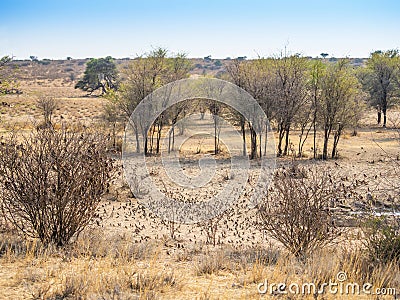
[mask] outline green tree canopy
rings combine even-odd
[[[3,69],[6,64],[11,61],[11,58],[9,56],[5,56],[1,58],[0,59],[0,94],[5,93],[7,85],[7,82],[5,77],[3,73]]]
[[[399,95],[399,87],[398,82],[400,75],[399,68],[400,62],[400,58],[398,50],[389,50],[385,51],[374,51],[367,62],[367,68],[361,72],[360,77],[364,90],[368,92],[370,97],[370,105],[376,108],[378,112],[378,124],[381,124],[381,113],[383,113],[383,126],[386,127],[386,110],[392,106]]]
[[[124,114],[127,119],[129,119],[134,110],[141,100],[163,85],[188,77],[191,64],[184,53],[180,53],[169,55],[168,50],[163,48],[157,48],[129,62],[126,68],[122,71],[123,75],[123,79],[118,89],[118,93],[111,98]],[[153,124],[156,128],[153,132],[157,132],[157,136],[155,149],[156,153],[159,153],[160,140],[161,136],[161,131],[168,121],[173,124],[177,122],[178,115],[183,114],[183,109],[180,105],[162,113]],[[142,131],[142,124],[133,124],[135,128],[137,144],[139,137],[139,131],[145,136],[146,132]],[[150,146],[148,150],[147,136],[145,138],[144,153],[154,150]]]
[[[108,89],[115,90],[117,89],[118,71],[115,62],[111,56],[108,56],[104,58],[93,58],[87,63],[86,68],[83,79],[79,80],[75,86],[75,88],[78,88],[88,92],[90,94],[97,90],[101,89],[102,94],[106,93]]]
[[[350,65],[348,59],[340,59],[336,63],[327,65],[325,70],[321,78],[321,93],[318,105],[319,118],[324,132],[324,141],[322,159],[328,159],[328,144],[331,134],[333,134],[332,159],[337,157],[337,146],[343,130],[347,127],[355,126],[360,115],[359,111],[362,106],[358,94],[359,90],[358,86],[358,82],[353,70]]]
[[[18,69],[16,66],[11,63],[12,61],[12,57],[8,56],[3,56],[5,57],[0,58],[0,94],[7,94],[16,93],[18,94],[22,92],[19,89],[19,85],[18,85],[16,73]]]

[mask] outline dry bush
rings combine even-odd
[[[284,169],[277,172],[271,185],[258,207],[259,219],[260,228],[266,231],[274,238],[282,243],[284,247],[296,256],[301,257],[334,241],[343,231],[335,225],[335,216],[330,208],[351,189],[325,171],[314,169],[301,169],[296,168],[296,173],[292,173],[292,167],[288,170]]]
[[[198,225],[201,229],[201,234],[205,233],[206,237],[206,244],[216,246],[216,245],[221,243],[220,238],[221,240],[221,235],[217,235],[218,231],[219,231],[221,226],[222,226],[223,220],[229,219],[232,215],[233,214],[233,210],[232,209],[228,209],[215,217],[204,221],[199,222]]]
[[[41,96],[37,101],[36,106],[41,112],[44,118],[44,123],[42,127],[47,127],[51,126],[52,116],[54,112],[57,108],[57,104],[54,98],[52,97],[45,96]]]
[[[58,132],[50,128],[36,131],[25,137],[19,138],[12,134],[8,140],[0,145],[0,168],[1,206],[7,218],[25,235],[38,238],[46,245],[52,243],[58,246],[66,245],[74,235],[78,235],[92,219],[102,195],[106,190],[112,169],[112,161],[106,154],[106,149],[104,140],[100,135],[83,132],[68,131],[64,129]]]

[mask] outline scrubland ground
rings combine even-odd
[[[364,200],[342,202],[343,224],[347,229],[344,235],[333,245],[317,252],[306,259],[293,258],[282,246],[257,227],[255,212],[245,192],[226,215],[221,218],[216,235],[216,245],[211,244],[207,224],[199,224],[174,226],[156,217],[136,200],[125,181],[123,172],[119,172],[108,194],[104,196],[92,225],[77,238],[76,242],[64,249],[44,248],[36,240],[26,242],[5,224],[0,235],[0,299],[11,299],[255,299],[272,297],[282,299],[359,299],[394,299],[394,295],[358,295],[298,293],[281,294],[273,293],[260,294],[257,289],[258,284],[266,280],[270,283],[302,284],[309,283],[321,284],[336,280],[338,272],[346,272],[347,281],[359,284],[369,283],[373,285],[372,291],[380,287],[400,289],[400,265],[393,262],[373,266],[363,248],[362,236],[355,226],[363,219],[359,208],[370,204],[366,193],[380,200],[373,203],[378,208],[388,206],[399,185],[398,168],[400,154],[398,131],[390,127],[385,129],[375,126],[375,115],[371,112],[366,114],[354,136],[351,129],[345,133],[339,145],[339,159],[324,162],[311,160],[311,135],[304,147],[304,157],[295,159],[295,164],[331,170],[338,177],[350,177],[360,181],[360,193],[364,193]],[[101,130],[109,130],[101,117],[105,100],[97,97],[85,97],[84,93],[73,89],[73,82],[66,83],[59,79],[22,83],[23,94],[2,96],[3,104],[0,108],[0,132],[4,135],[11,130],[29,131],[41,122],[41,114],[34,104],[38,95],[50,95],[56,98],[58,105],[53,121],[59,127],[66,121]],[[211,152],[213,144],[194,138],[181,149],[187,163],[185,173],[198,173],[197,161],[205,154]],[[223,167],[216,176],[220,179],[210,189],[216,189],[230,179]],[[397,123],[400,118],[397,112],[389,112],[389,125]],[[294,158],[277,159],[278,167],[287,166]],[[166,175],[161,171],[154,170],[151,174],[156,180]],[[294,150],[297,146],[298,132],[293,132],[291,136]],[[208,197],[212,191],[193,195],[201,199]],[[318,135],[318,144],[322,146],[322,136]],[[192,151],[198,148],[201,143],[201,151]]]

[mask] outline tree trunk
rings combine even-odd
[[[312,124],[311,123],[307,130],[306,131],[305,126],[302,126],[301,131],[301,133],[299,139],[299,146],[298,150],[299,150],[298,156],[301,157],[302,157],[303,152],[303,148],[305,143],[307,139],[312,126]],[[304,140],[302,139],[303,137],[304,135]],[[305,137],[304,134],[304,130],[305,132]]]
[[[377,113],[377,123],[378,125],[381,124],[381,117],[382,113],[381,110],[378,110]]]
[[[162,126],[161,121],[158,125],[157,135],[156,144],[156,153],[159,154],[160,147],[160,143],[161,135]]]
[[[268,135],[268,124],[266,124],[264,144],[264,156],[266,156],[267,149]]]
[[[251,150],[250,159],[254,159],[257,158],[257,134],[256,132],[250,124],[249,127],[250,125],[251,141]]]
[[[172,130],[173,126],[169,132],[168,137],[168,153],[170,153],[171,149],[171,140],[172,132],[173,128]]]
[[[213,117],[214,119],[214,154],[217,155],[218,153],[217,135],[217,122],[215,114]]]
[[[337,146],[341,135],[342,129],[340,126],[337,132],[335,132],[334,138],[332,151],[331,155],[332,159],[337,157]]]
[[[322,159],[325,160],[328,158],[328,154],[327,156],[328,150],[328,146],[329,138],[331,130],[331,126],[325,126],[324,131],[324,141],[323,150]]]
[[[243,156],[246,156],[247,155],[246,138],[245,125],[245,121],[242,117],[241,119],[241,128],[243,144]]]
[[[316,133],[317,135],[316,126],[316,112],[314,113],[313,122],[313,156],[315,160],[317,158],[317,154],[316,139]]]
[[[100,84],[102,92],[101,94],[103,95],[107,93],[106,89],[104,85],[105,84]]]
[[[171,130],[169,131],[168,146],[168,153],[170,153],[172,149],[173,152],[173,142],[172,142],[174,138],[174,134],[175,124],[172,124]]]
[[[386,106],[383,110],[383,127],[386,127],[387,120],[386,111]]]
[[[175,125],[173,126],[172,139],[172,152],[174,148],[175,136]]]
[[[113,147],[115,150],[116,146],[116,124],[114,121],[113,125],[113,129],[112,131],[113,137]]]
[[[136,152],[139,153],[140,153],[140,145],[139,134],[138,129],[135,123],[134,126],[135,133],[136,145]]]
[[[383,102],[382,104],[383,120],[383,127],[387,127],[386,126],[387,117],[386,119],[387,106],[387,96],[386,92],[384,92],[382,102]]]
[[[151,132],[150,145],[150,153],[153,153],[154,137],[155,131],[155,125],[153,124]]]
[[[144,144],[144,152],[145,156],[148,155],[148,138],[146,134]]]
[[[290,128],[288,125],[285,130],[285,146],[283,154],[285,157],[288,153],[289,143],[289,138]]]
[[[282,143],[284,136],[285,132],[282,124],[280,124],[278,129],[278,151],[277,155],[278,157],[282,156],[283,151],[282,150]]]

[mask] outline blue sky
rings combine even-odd
[[[18,59],[27,59],[31,54],[42,58],[65,58],[69,56],[77,58],[112,56],[117,58],[134,57],[158,46],[166,47],[172,52],[186,52],[189,57],[202,57],[210,55],[214,58],[245,56],[250,57],[273,55],[281,51],[285,46],[292,52],[314,57],[324,52],[337,57],[367,57],[372,50],[400,48],[400,0],[336,0],[326,1],[304,0],[259,0],[255,1],[217,0],[141,0],[116,0],[112,1],[76,0],[26,0],[0,0],[0,56],[13,55]]]

